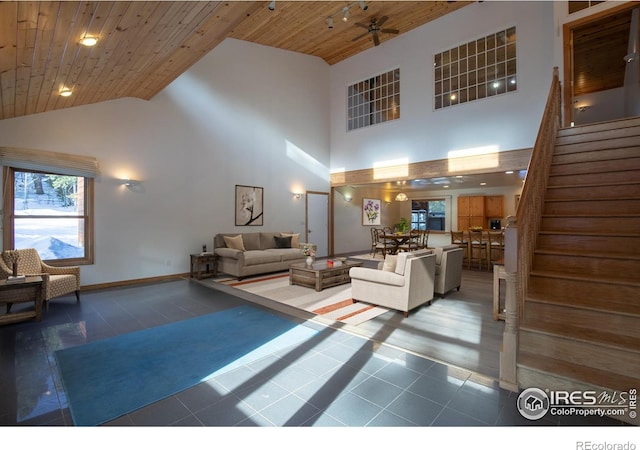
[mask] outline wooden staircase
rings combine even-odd
[[[603,388],[623,391],[640,387],[640,117],[559,130],[546,191],[541,226],[537,237],[519,331],[519,349],[517,359],[518,381],[521,387],[560,389]]]

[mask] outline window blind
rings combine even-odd
[[[58,174],[95,178],[98,174],[98,163],[96,159],[91,157],[39,150],[7,147],[0,147],[0,165],[20,169],[46,172],[50,172]]]

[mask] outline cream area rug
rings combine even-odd
[[[307,287],[289,284],[289,274],[286,272],[245,278],[240,281],[234,278],[217,278],[211,282],[219,283],[263,297],[322,316],[327,319],[353,325],[357,325],[387,312],[389,309],[374,305],[358,302],[354,303],[351,294],[351,285],[347,284],[326,288],[319,292]]]

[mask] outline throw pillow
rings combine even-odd
[[[280,233],[282,237],[291,237],[291,248],[298,248],[300,244],[299,238],[300,234],[300,233],[291,234],[289,233]]]
[[[291,236],[282,237],[274,236],[275,244],[275,248],[291,248],[291,244],[292,238]]]
[[[224,236],[224,240],[227,247],[233,249],[239,250],[244,252],[245,250],[246,252],[244,245],[242,237],[242,235],[239,235],[235,236]]]
[[[394,272],[396,268],[397,260],[397,256],[395,255],[386,255],[382,268],[383,271]]]

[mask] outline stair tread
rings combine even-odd
[[[608,259],[635,260],[640,260],[640,254],[633,253],[611,252],[604,253],[595,251],[562,249],[550,248],[537,248],[534,252],[535,254],[548,255],[569,256],[578,257]]]
[[[567,279],[577,281],[581,281],[589,283],[600,283],[616,285],[623,285],[640,288],[640,280],[635,273],[633,277],[624,277],[612,278],[611,276],[601,277],[591,274],[582,275],[574,273],[555,271],[533,270],[529,273],[533,276],[560,279]]]
[[[640,195],[634,195],[630,196],[620,196],[615,198],[605,197],[592,197],[588,198],[580,197],[570,197],[549,199],[545,198],[545,202],[583,202],[587,201],[591,202],[602,201],[606,202],[615,201],[631,201],[640,200]]]
[[[613,310],[606,305],[602,305],[602,307],[596,307],[581,305],[577,305],[574,303],[568,303],[554,299],[551,299],[547,297],[541,298],[536,296],[536,294],[529,292],[527,295],[526,302],[550,305],[554,305],[564,307],[570,307],[581,310],[586,311],[609,314],[613,313],[629,317],[638,317],[640,313],[636,308],[626,308]]]
[[[640,233],[620,232],[612,232],[590,231],[576,231],[554,230],[544,229],[546,230],[540,230],[538,234],[549,235],[558,235],[581,236],[613,237],[638,238],[640,237]]]
[[[596,329],[576,326],[570,323],[561,323],[556,324],[537,320],[524,320],[519,329],[531,332],[535,332],[583,342],[604,347],[608,347],[638,353],[640,358],[640,337],[629,336]],[[640,323],[640,317],[638,319]]]
[[[609,372],[572,363],[565,360],[560,360],[541,356],[527,352],[521,351],[518,356],[517,366],[547,373],[569,379],[596,386],[618,390],[625,391],[640,384],[640,378],[625,376]]]
[[[600,183],[588,183],[568,185],[547,185],[547,189],[560,189],[583,188],[608,187],[613,186],[636,185],[640,184],[640,180],[635,181],[604,182]]]

